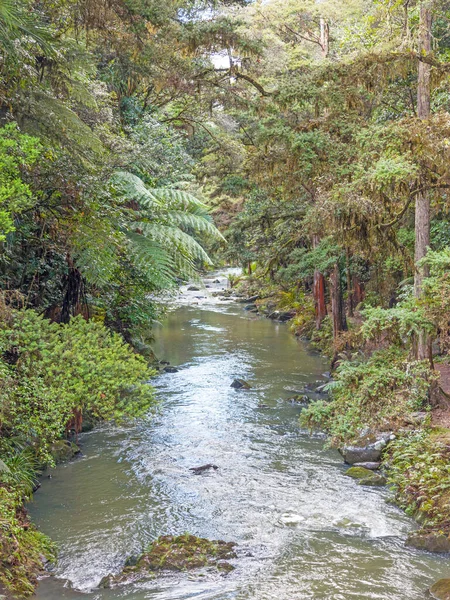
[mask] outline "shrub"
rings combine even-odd
[[[100,419],[120,419],[144,415],[152,402],[153,390],[146,382],[153,373],[148,367],[146,361],[131,349],[118,334],[112,333],[101,324],[91,321],[87,322],[81,317],[75,317],[66,325],[51,323],[31,310],[13,311],[9,325],[0,333],[0,351],[4,355],[0,365],[0,372],[3,376],[0,383],[0,427],[10,436],[17,436],[33,447],[44,462],[50,460],[49,447],[62,433],[66,424],[75,412],[79,415],[88,414]]]

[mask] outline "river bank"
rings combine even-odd
[[[208,299],[206,291],[186,291],[182,304],[156,332],[155,351],[179,370],[175,373],[162,373],[155,382],[162,409],[155,419],[130,429],[101,429],[82,436],[84,459],[58,467],[44,483],[30,510],[36,523],[58,543],[60,558],[54,575],[72,581],[73,591],[54,578],[42,581],[37,597],[47,600],[79,598],[80,591],[88,598],[177,599],[195,596],[211,599],[246,598],[312,598],[316,599],[375,598],[422,599],[427,587],[446,574],[446,559],[403,547],[403,542],[414,527],[411,520],[386,501],[389,492],[382,488],[364,488],[345,476],[342,458],[335,450],[323,448],[324,439],[297,428],[301,407],[289,400],[292,394],[321,379],[328,364],[291,335],[286,327],[246,311],[241,303]],[[187,532],[210,538],[237,542],[242,556],[233,562],[236,570],[227,576],[178,574],[114,590],[96,589],[102,576],[120,572],[127,557],[161,535]],[[208,463],[216,464],[219,470],[201,475],[192,474],[189,468]],[[253,386],[249,391],[233,390],[230,386],[234,377],[243,377]]]

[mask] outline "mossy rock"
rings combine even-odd
[[[66,462],[70,460],[80,453],[80,448],[74,443],[67,440],[58,440],[52,444],[51,450],[51,454],[56,464]]]
[[[386,479],[381,475],[363,467],[351,467],[346,471],[345,475],[357,480],[360,485],[377,486],[382,486],[386,484]]]
[[[234,549],[236,544],[232,542],[226,542],[222,540],[209,540],[205,538],[201,538],[188,534],[178,536],[159,536],[143,554],[137,558],[128,559],[121,574],[116,576],[110,575],[104,577],[98,587],[108,588],[121,583],[127,583],[143,577],[154,576],[165,571],[184,571],[209,567],[215,567],[223,573],[228,573],[235,568],[227,561],[237,557]]]
[[[405,543],[406,545],[420,550],[424,550],[435,553],[450,553],[450,538],[446,534],[439,532],[423,533],[419,532],[417,533],[413,533],[409,535]]]
[[[429,593],[430,597],[437,600],[450,600],[450,579],[442,579],[438,581],[430,588]]]

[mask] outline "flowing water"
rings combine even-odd
[[[40,600],[80,599],[93,600],[173,600],[177,599],[218,600],[236,599],[247,600],[345,600],[355,599],[418,600],[426,597],[425,590],[434,580],[450,575],[450,563],[444,558],[404,548],[403,542],[414,523],[387,501],[388,490],[362,487],[343,475],[345,468],[337,451],[323,449],[324,440],[301,431],[298,425],[299,408],[286,399],[306,384],[322,378],[327,365],[292,336],[286,327],[244,311],[242,305],[199,298],[204,292],[185,294],[186,302],[173,311],[156,333],[156,354],[181,368],[178,373],[160,375],[155,382],[161,407],[153,419],[130,428],[104,428],[82,436],[83,458],[53,470],[51,479],[46,476],[30,508],[35,523],[59,544],[60,556],[54,577],[43,580],[37,593]],[[138,552],[160,534],[180,534],[187,531],[200,536],[238,542],[240,557],[234,561],[235,571],[225,576],[212,573],[182,573],[108,590],[95,589],[103,575],[119,572],[127,556]],[[229,388],[234,377],[243,377],[254,386],[248,392]],[[213,462],[220,469],[194,476],[188,468]]]

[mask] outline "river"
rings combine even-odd
[[[59,558],[54,577],[42,580],[37,596],[39,600],[145,600],[229,600],[348,600],[352,599],[423,600],[428,585],[450,573],[448,559],[403,547],[404,539],[415,524],[386,500],[390,493],[385,489],[362,487],[343,475],[345,468],[338,452],[324,448],[324,439],[300,430],[298,423],[300,408],[286,400],[295,391],[321,378],[328,365],[289,333],[286,325],[275,323],[245,311],[241,304],[194,297],[208,292],[184,292],[180,305],[156,331],[155,348],[158,356],[181,368],[177,373],[164,373],[154,380],[160,407],[149,420],[130,427],[105,427],[82,436],[83,458],[51,470],[51,478],[45,476],[29,510],[35,523],[59,544]],[[138,552],[160,534],[180,534],[187,531],[200,536],[238,542],[240,557],[234,561],[236,569],[229,575],[183,573],[108,590],[95,589],[103,575],[119,572],[127,556]],[[234,377],[243,377],[254,386],[247,392],[229,387]],[[194,476],[188,468],[214,462],[220,469]]]

